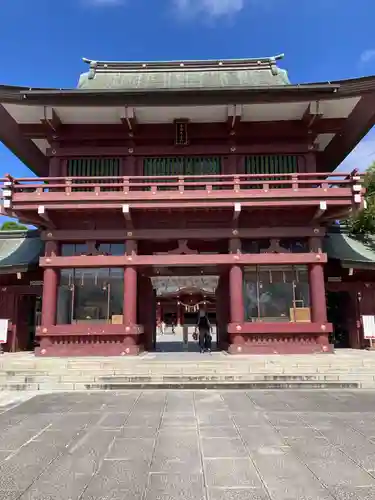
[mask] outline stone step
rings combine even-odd
[[[160,389],[165,390],[176,389],[174,390],[210,389],[218,390],[253,389],[271,390],[274,389],[293,390],[300,389],[304,390],[317,389],[371,389],[375,388],[375,384],[370,385],[365,383],[340,381],[336,382],[326,382],[322,381],[312,382],[285,382],[249,381],[245,382],[239,381],[224,382],[220,381],[181,381],[177,383],[174,382],[158,381],[143,383],[139,382],[123,383],[98,383],[86,384],[81,382],[73,383],[50,383],[42,384],[32,383],[22,384],[8,383],[0,387],[1,391],[22,391],[35,392],[40,391],[45,392],[58,391],[62,392],[81,391],[106,391],[110,390],[117,391],[140,389],[145,390],[155,390]]]
[[[22,375],[5,380],[0,380],[0,390],[33,391],[52,391],[57,390],[64,391],[79,390],[83,391],[92,390],[118,390],[137,387],[145,389],[161,387],[168,388],[202,388],[218,386],[232,388],[236,385],[250,388],[255,387],[283,388],[287,387],[324,388],[375,388],[375,375],[358,375],[349,374],[341,375],[305,374],[295,375],[287,374],[278,376],[259,374],[238,374],[234,375],[222,374],[209,375],[196,373],[179,375],[145,375],[135,374],[127,376],[112,376],[72,377],[68,375],[64,376],[46,376],[24,377]]]
[[[125,376],[72,376],[68,374],[61,376],[52,375],[44,376],[26,376],[21,375],[0,380],[0,386],[9,383],[21,384],[28,383],[76,383],[106,382],[124,383],[137,382],[145,383],[155,381],[165,381],[178,383],[180,381],[223,381],[339,381],[343,380],[348,381],[364,381],[368,382],[375,381],[375,375],[356,376],[354,375],[320,375],[316,374],[282,375],[242,374],[217,374],[211,375],[200,373],[193,373],[189,374],[178,375],[152,374],[148,375],[136,374]]]

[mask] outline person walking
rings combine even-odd
[[[211,331],[212,327],[209,321],[205,310],[201,309],[199,313],[198,319],[196,327],[199,332],[199,342],[200,352],[203,353],[206,351],[211,352]]]

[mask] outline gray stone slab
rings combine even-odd
[[[204,464],[207,483],[209,487],[238,488],[242,487],[261,488],[262,486],[260,479],[256,470],[250,459],[205,459]]]
[[[126,425],[120,430],[120,435],[125,438],[153,438],[157,433],[157,426],[130,426]]]
[[[6,491],[0,490],[0,500],[18,500],[20,497],[22,493],[23,492],[11,491]]]
[[[374,392],[304,391],[211,391],[137,391],[40,395],[0,414],[0,442],[6,449],[0,448],[0,497],[9,500],[105,500],[207,500],[271,500],[347,500],[369,500],[375,498],[375,426],[373,422]],[[208,490],[204,489],[204,475]]]
[[[52,477],[50,481],[44,481],[37,479],[32,485],[20,498],[20,500],[78,500],[86,488],[93,476],[73,473],[61,476],[58,483],[54,482]]]
[[[132,468],[129,468],[127,463],[123,461],[105,461],[102,466],[99,473],[92,478],[82,497],[82,500],[107,499],[112,500],[123,499],[130,500],[132,497],[136,500],[140,500],[147,486],[148,480],[148,467],[136,465]]]
[[[322,459],[322,460],[307,462],[308,466],[321,482],[330,487],[335,486],[367,487],[371,486],[375,486],[375,478],[348,459],[346,460],[334,461],[330,461]]]
[[[126,423],[127,426],[140,426],[140,425],[148,427],[159,427],[162,417],[162,413],[159,409],[153,413],[144,413],[136,411],[133,411],[129,416]]]
[[[257,452],[252,452],[251,456],[256,466],[266,485],[272,487],[283,481],[287,482],[289,480],[293,483],[301,482],[303,483],[313,479],[313,475],[306,465],[297,459],[297,458],[290,450],[284,451],[283,449],[271,448],[264,448]]]
[[[144,500],[168,500],[172,499],[191,500],[206,500],[206,496],[203,481],[203,474],[193,474],[186,470],[184,474],[151,474],[147,492]]]
[[[110,459],[130,461],[129,463],[141,461],[142,462],[150,463],[152,457],[155,444],[155,439],[143,438],[116,438],[114,444],[106,455],[106,460],[112,460]]]
[[[270,498],[266,491],[259,489],[250,488],[234,489],[223,489],[213,488],[209,490],[209,496],[210,500],[270,500]]]
[[[230,426],[233,422],[232,418],[228,412],[223,410],[218,411],[206,411],[202,412],[197,415],[198,424],[200,427],[207,426]]]
[[[234,425],[230,426],[221,427],[223,426],[202,427],[199,432],[201,438],[238,438],[239,434],[235,426]]]
[[[244,441],[248,449],[253,450],[257,450],[261,448],[278,447],[287,446],[287,442],[272,428],[265,429],[264,427],[259,428],[255,427],[249,427],[247,428],[239,428],[239,432],[241,437]]]
[[[176,414],[164,413],[163,417],[161,421],[161,428],[170,427],[176,427],[185,429],[190,428],[197,428],[197,421],[194,415],[186,414]]]
[[[4,461],[12,452],[10,451],[0,451],[0,463]]]
[[[155,449],[151,467],[151,472],[174,472],[179,473],[189,469],[192,472],[199,472],[201,468],[201,462],[198,438],[198,434],[193,434],[187,433],[180,435],[165,433],[161,433],[158,438]]]
[[[240,458],[249,457],[249,454],[244,445],[241,439],[237,438],[231,439],[224,437],[214,438],[203,438],[201,442],[202,446],[203,458]]]
[[[118,412],[114,413],[111,413],[106,416],[100,423],[100,427],[107,428],[120,428],[124,426],[129,415],[129,412]]]
[[[280,484],[277,488],[273,489],[268,489],[271,500],[339,500],[333,497],[330,492],[319,485],[313,486],[305,486],[297,487],[292,484],[287,486]]]

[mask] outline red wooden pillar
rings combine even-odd
[[[137,272],[135,268],[130,266],[127,266],[124,271],[124,291],[123,314],[123,321],[125,325],[130,326],[137,324]]]
[[[124,270],[124,288],[123,311],[123,323],[127,326],[133,326],[137,324],[137,280],[138,278],[136,269],[131,266],[126,266]],[[135,240],[127,240],[125,243],[125,249],[126,255],[130,257],[135,254],[137,250],[137,246]]]
[[[244,323],[244,311],[243,288],[243,275],[242,268],[239,266],[235,265],[230,268],[229,275],[229,284],[230,306],[230,323]]]
[[[53,268],[45,268],[43,275],[43,288],[42,303],[41,326],[44,328],[55,325],[56,320],[57,300],[58,276],[57,270]],[[45,257],[58,256],[58,244],[54,241],[47,241],[45,249]]]
[[[178,301],[177,304],[177,316],[176,320],[177,326],[181,326],[182,322],[182,307],[180,301]]]
[[[324,269],[322,264],[317,263],[309,265],[309,281],[310,291],[311,313],[312,322],[317,323],[324,327],[327,323],[327,312],[324,277]],[[324,333],[324,329],[322,329],[322,335],[319,336],[318,341],[321,344],[328,344],[328,334]]]

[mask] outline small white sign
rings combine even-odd
[[[371,315],[363,315],[362,318],[363,330],[365,339],[375,339],[375,316]]]
[[[7,319],[0,319],[0,344],[4,344],[7,342],[8,328],[9,324],[9,320]]]

